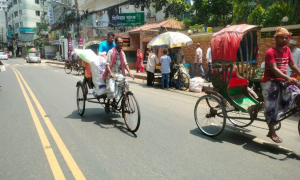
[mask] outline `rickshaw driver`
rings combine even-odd
[[[294,104],[294,100],[300,95],[300,90],[295,86],[287,86],[282,85],[284,81],[291,85],[295,85],[299,82],[294,78],[292,78],[286,75],[287,64],[295,74],[300,75],[300,72],[297,66],[295,65],[290,51],[286,45],[291,35],[285,28],[278,27],[274,36],[276,41],[275,47],[271,47],[266,53],[265,58],[265,67],[264,76],[262,84],[262,92],[265,106],[264,113],[269,129],[267,136],[272,140],[277,143],[281,143],[282,139],[277,136],[275,132],[274,125],[279,118],[281,114],[290,108]]]
[[[122,70],[122,74],[125,78],[125,68],[129,74],[133,79],[134,77],[134,76],[131,72],[128,65],[125,54],[122,50],[123,45],[123,41],[122,37],[117,37],[116,36],[115,41],[116,46],[110,50],[108,52],[107,56],[106,69],[102,77],[104,81],[105,79],[106,81],[107,97],[108,101],[105,105],[105,111],[109,113],[109,106],[110,100],[115,98],[116,95],[114,89],[117,87],[111,88],[110,89],[111,83],[110,85],[109,80],[112,78],[117,78],[120,72],[120,70]],[[117,84],[113,83],[114,87]]]

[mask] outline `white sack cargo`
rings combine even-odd
[[[203,92],[202,91],[204,84],[204,79],[203,79],[200,77],[195,77],[191,79],[190,80],[190,84],[189,91],[201,93],[199,92]]]
[[[90,49],[74,49],[74,51],[76,54],[78,56],[84,61],[90,64],[92,63],[90,62],[98,59],[98,56]]]
[[[97,56],[97,59],[95,60],[90,61],[92,77],[93,82],[94,86],[93,90],[97,95],[101,95],[106,93],[106,84],[104,80],[103,81],[102,76],[106,68],[106,58],[105,58],[101,56]]]

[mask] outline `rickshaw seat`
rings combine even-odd
[[[232,73],[230,81],[228,87],[241,86],[248,86],[248,80],[237,76],[236,73],[236,71],[232,71]]]

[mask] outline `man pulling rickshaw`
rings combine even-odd
[[[260,27],[252,25],[242,24],[228,27],[214,34],[211,41],[212,59],[213,68],[212,77],[213,91],[206,91],[206,95],[200,97],[195,106],[194,112],[196,124],[201,132],[208,136],[215,137],[222,133],[228,120],[234,125],[240,127],[245,127],[251,125],[254,120],[267,122],[269,129],[267,136],[277,143],[282,142],[282,139],[278,137],[274,130],[279,130],[281,121],[295,115],[299,114],[300,110],[300,90],[295,86],[299,83],[296,79],[286,75],[287,66],[289,66],[295,74],[300,75],[300,71],[294,63],[290,51],[286,45],[291,35],[286,29],[279,27],[274,35],[276,44],[266,52],[265,62],[264,77],[262,80],[262,93],[264,101],[261,103],[255,92],[249,88],[249,82],[256,82],[255,73],[258,63],[257,59],[258,55],[258,42],[260,34]],[[263,106],[265,118],[258,117],[258,114]],[[298,130],[300,135],[300,122],[299,120]]]
[[[278,27],[274,36],[275,38],[275,46],[270,48],[266,53],[265,58],[265,67],[264,76],[262,84],[262,92],[264,99],[265,108],[264,109],[264,113],[269,129],[267,136],[271,138],[274,142],[279,143],[283,140],[277,136],[274,129],[274,125],[281,115],[291,107],[300,94],[300,90],[295,86],[299,82],[294,78],[290,77],[286,75],[287,66],[289,66],[292,71],[298,75],[300,75],[300,72],[297,66],[294,62],[291,53],[289,49],[286,45],[290,38],[291,34],[289,31],[284,28]],[[284,83],[291,84],[288,86]],[[300,105],[298,101],[298,105]]]

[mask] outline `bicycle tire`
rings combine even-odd
[[[200,97],[196,103],[195,105],[194,112],[194,116],[196,124],[197,125],[199,130],[204,134],[210,137],[215,137],[221,134],[225,128],[227,116],[226,115],[226,111],[220,99],[212,95],[205,95],[201,97]],[[205,111],[207,111],[203,113],[198,115],[198,110]],[[215,118],[219,118],[219,122],[214,121],[213,119],[217,119]],[[209,99],[215,102],[213,105],[213,102],[209,103]],[[217,129],[217,132],[212,130]],[[201,107],[199,107],[198,109],[199,103]]]
[[[184,88],[186,89],[181,88],[186,91],[187,90],[189,89],[190,84],[190,80],[189,76],[185,73],[181,73],[180,79],[180,83],[181,81],[184,85]]]
[[[141,115],[139,105],[135,97],[132,92],[128,92],[127,91],[126,96],[123,97],[122,102],[122,115],[124,119],[125,123],[125,124],[130,132],[135,132],[139,129],[140,123],[140,117]],[[129,115],[132,114],[135,114],[133,113],[137,111],[137,117],[135,121],[129,119]],[[134,106],[133,102],[134,104],[135,102],[135,108]],[[128,112],[129,114],[128,116],[127,114]]]
[[[85,103],[86,99],[83,85],[81,83],[78,87],[77,85],[77,105],[78,113],[80,116],[84,116],[83,115],[85,111]]]
[[[72,71],[72,65],[71,65],[68,63],[66,63],[64,67],[65,72],[68,74],[70,74]]]
[[[300,136],[300,120],[299,118],[298,127],[298,132]]]

